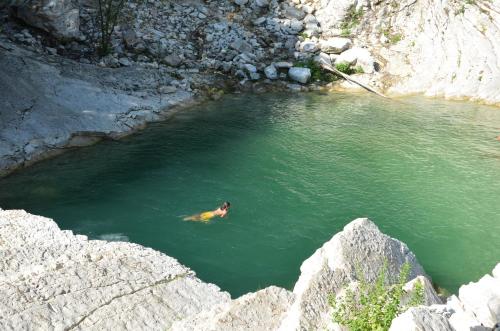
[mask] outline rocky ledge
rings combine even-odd
[[[389,282],[395,282],[400,267],[407,261],[411,266],[410,280],[405,289],[410,293],[417,277],[424,283],[426,305],[411,309],[394,320],[391,330],[487,330],[500,320],[500,264],[493,270],[493,277],[487,275],[478,282],[461,287],[458,297],[452,296],[444,306],[415,256],[405,244],[380,232],[374,223],[367,219],[355,219],[302,264],[300,277],[292,291],[273,286],[232,300],[227,292],[221,291],[216,285],[204,283],[196,277],[194,272],[167,255],[135,244],[94,240],[59,229],[54,221],[18,210],[0,211],[0,330],[52,329],[57,330],[83,329],[88,330],[118,329],[179,330],[302,330],[317,329],[340,330],[339,326],[332,323],[327,299],[328,295],[340,293],[344,287],[357,282],[357,273],[361,272],[367,280],[373,280],[386,260]]]

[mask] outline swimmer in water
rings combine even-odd
[[[230,207],[230,203],[226,201],[227,202],[224,202],[222,206],[217,209],[212,211],[208,211],[198,214],[187,217],[184,218],[185,221],[208,221],[214,217],[217,216],[221,217],[221,218],[226,216]]]

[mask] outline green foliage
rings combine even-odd
[[[303,39],[309,38],[309,36],[306,32],[302,31],[304,32],[301,32],[297,35],[300,37],[305,38]]]
[[[346,37],[351,35],[351,30],[359,24],[362,17],[364,13],[362,9],[356,10],[356,9],[355,5],[351,5],[348,10],[345,17],[344,16],[344,21],[340,24],[341,34],[341,36]]]
[[[393,33],[390,27],[381,30],[382,34],[388,39],[391,44],[395,44],[402,40],[403,37],[402,34],[398,33]]]
[[[364,71],[362,67],[361,66],[357,66],[354,68],[354,72],[358,74],[360,74],[364,73]]]
[[[312,81],[332,82],[338,79],[337,78],[334,74],[333,74],[324,70],[323,69],[320,65],[312,59],[308,59],[310,60],[302,61],[298,62],[293,65],[296,67],[300,67],[309,68],[311,71],[311,77]]]
[[[338,323],[349,328],[352,331],[381,331],[388,330],[394,318],[399,314],[403,312],[411,306],[421,304],[423,300],[423,285],[419,282],[415,285],[413,295],[409,302],[409,305],[402,307],[400,303],[404,292],[403,287],[407,280],[410,269],[410,265],[406,263],[402,266],[397,283],[391,286],[386,284],[387,263],[384,264],[376,280],[373,284],[369,284],[360,272],[357,273],[360,280],[359,291],[356,293],[350,289],[347,289],[344,297],[338,300],[331,294],[329,298],[329,302],[333,309],[333,320]]]
[[[414,286],[413,291],[414,291],[407,305],[407,308],[420,305],[424,302],[424,288],[423,283],[419,280],[417,280]]]
[[[100,38],[98,42],[98,54],[101,56],[105,56],[111,52],[111,37],[115,27],[121,14],[125,1],[126,0],[97,0],[97,6],[98,4],[96,22],[98,25],[100,32]]]
[[[350,75],[356,72],[355,71],[355,70],[351,68],[350,64],[346,62],[338,62],[340,63],[335,63],[335,65],[336,69],[343,73]]]

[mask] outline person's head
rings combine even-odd
[[[226,201],[227,202],[224,202],[220,208],[222,210],[228,210],[230,206],[230,202]]]

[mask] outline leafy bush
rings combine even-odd
[[[358,74],[360,74],[364,73],[364,71],[362,67],[361,66],[357,66],[354,68],[354,72]]]
[[[407,262],[401,268],[397,284],[391,286],[386,284],[387,263],[385,263],[376,280],[373,284],[368,284],[365,278],[358,271],[358,277],[360,281],[359,289],[358,293],[354,293],[351,289],[346,289],[345,296],[340,299],[336,299],[334,295],[330,295],[329,302],[333,309],[333,321],[347,327],[352,331],[381,331],[388,330],[394,318],[399,314],[407,310],[409,307],[418,305],[422,303],[424,292],[423,285],[419,282],[415,285],[413,294],[409,301],[408,305],[402,307],[400,303],[404,293],[403,286],[405,285],[410,270],[410,266]]]
[[[356,72],[355,71],[355,70],[351,68],[350,64],[347,62],[338,62],[340,63],[335,63],[335,65],[336,69],[343,73],[350,75]]]
[[[319,64],[312,59],[308,59],[310,60],[298,62],[294,64],[295,67],[299,67],[308,68],[311,70],[311,78],[313,81],[332,82],[338,79],[337,78],[334,74],[333,74],[324,70],[323,69],[320,64]]]

